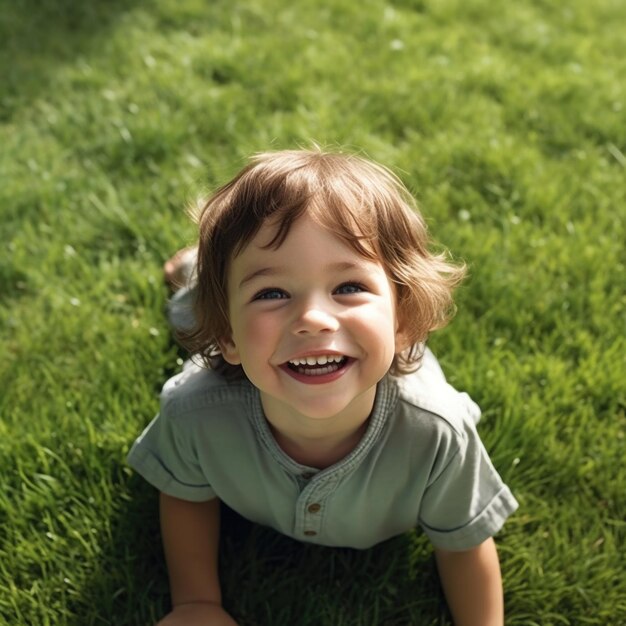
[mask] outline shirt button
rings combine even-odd
[[[321,507],[322,506],[318,503],[314,503],[308,506],[308,511],[311,513],[316,513],[320,511]]]
[[[313,536],[317,535],[317,532],[312,530],[306,530],[305,532],[304,530],[304,535],[307,536]]]

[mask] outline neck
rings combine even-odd
[[[342,435],[338,435],[314,438],[291,436],[274,428],[270,422],[270,427],[278,444],[283,451],[295,461],[301,464],[320,469],[324,469],[336,463],[347,456],[358,444],[367,429],[368,422],[367,418],[358,428]]]
[[[261,401],[265,415],[277,443],[285,453],[298,463],[322,469],[336,463],[352,451],[358,444],[367,428],[368,420],[373,408],[376,394],[376,388],[374,386],[338,414],[330,416],[311,416],[298,413],[293,408],[278,402],[273,398],[261,393]]]

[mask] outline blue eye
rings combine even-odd
[[[283,290],[275,288],[269,288],[261,291],[254,296],[253,300],[267,300],[284,299],[289,296]]]
[[[365,287],[361,284],[352,282],[341,284],[334,292],[339,295],[349,295],[359,293],[366,291]]]

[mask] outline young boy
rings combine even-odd
[[[358,157],[314,151],[287,151],[260,155],[207,202],[200,213],[197,268],[191,288],[178,293],[179,306],[193,298],[193,315],[173,313],[183,341],[208,367],[190,363],[164,386],[160,413],[136,441],[129,455],[130,464],[160,491],[161,524],[174,608],[160,625],[233,625],[234,621],[222,608],[217,566],[220,500],[243,516],[302,541],[364,549],[419,525],[432,541],[443,586],[456,625],[495,625],[503,623],[502,582],[493,536],[518,505],[492,465],[474,427],[481,413],[469,397],[448,385],[432,353],[423,347],[429,333],[445,324],[452,309],[452,293],[464,270],[429,252],[426,228],[405,188],[388,170]]]

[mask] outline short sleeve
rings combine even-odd
[[[478,545],[499,531],[507,519],[518,507],[518,503],[495,469],[472,423],[466,421],[456,444],[447,446],[444,459],[439,465],[442,469],[432,480],[425,491],[420,510],[420,524],[435,547],[448,550],[466,550]]]
[[[193,439],[193,432],[188,428],[184,428],[184,420],[176,419],[168,414],[162,405],[162,411],[152,421],[134,443],[127,458],[128,463],[144,478],[157,489],[171,496],[190,501],[206,501],[214,498],[215,494],[202,471]]]

